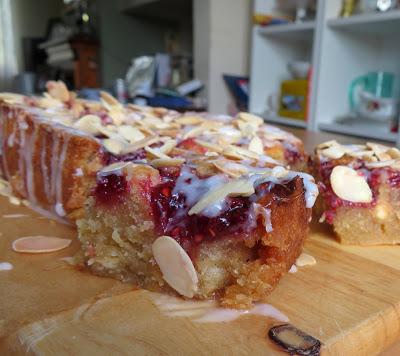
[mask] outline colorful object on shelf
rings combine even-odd
[[[271,15],[265,14],[257,14],[257,13],[253,15],[253,22],[255,25],[266,26],[273,25],[288,24],[290,21],[287,19],[283,18],[279,18]]]
[[[304,79],[296,79],[294,80],[287,80],[282,82],[281,86],[281,90],[279,110],[278,114],[283,117],[292,118],[302,120],[306,120],[307,116],[308,102],[309,81]]]
[[[349,102],[351,111],[362,117],[383,121],[392,120],[397,114],[397,109],[398,101],[394,94],[394,86],[395,78],[394,74],[385,72],[371,72],[366,75],[355,78],[351,83],[349,90]]]
[[[358,6],[358,0],[342,0],[342,7],[340,13],[340,17],[347,17],[351,16],[355,14]]]

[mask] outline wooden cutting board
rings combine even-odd
[[[32,235],[48,235],[75,238],[76,233],[73,227],[60,224],[42,217],[27,208],[10,205],[6,198],[0,197],[0,262],[9,262],[15,267],[10,271],[0,271],[0,354],[65,355],[178,355],[256,355],[260,354],[277,355],[283,354],[266,337],[268,329],[278,321],[261,316],[247,315],[231,322],[219,323],[196,323],[189,317],[170,317],[161,312],[155,304],[150,293],[110,279],[96,277],[73,268],[60,258],[74,255],[78,248],[76,240],[69,248],[56,253],[43,255],[26,255],[14,253],[11,249],[11,242],[18,237]],[[339,245],[328,232],[315,227],[304,249],[318,260],[316,265],[300,268],[296,273],[285,276],[270,297],[269,302],[287,316],[292,324],[319,339],[324,345],[323,354],[338,355],[372,355],[378,353],[400,337],[400,247],[347,247]]]

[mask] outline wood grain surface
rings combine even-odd
[[[282,354],[266,337],[269,328],[278,322],[269,318],[251,315],[244,316],[233,322],[203,324],[194,322],[190,317],[171,317],[162,313],[154,303],[150,293],[110,279],[97,277],[76,269],[60,259],[73,255],[78,248],[76,240],[69,248],[56,253],[40,255],[17,254],[11,250],[11,241],[22,236],[41,234],[75,239],[76,232],[73,227],[53,222],[24,207],[11,206],[6,198],[0,197],[0,262],[11,262],[15,268],[10,271],[0,271],[0,355],[178,355],[256,355],[260,354],[275,355]],[[328,231],[316,224],[304,249],[317,259],[317,265],[299,268],[298,272],[285,276],[270,297],[269,302],[289,317],[292,324],[322,341],[324,345],[323,354],[336,355],[375,355],[384,349],[400,337],[400,247],[348,247],[339,245]],[[24,214],[24,216],[4,218],[4,214]]]

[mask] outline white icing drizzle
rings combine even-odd
[[[13,269],[13,265],[11,263],[7,262],[0,262],[0,271],[8,271]]]
[[[57,161],[56,166],[55,178],[54,182],[55,184],[55,212],[60,216],[65,216],[66,214],[63,205],[63,184],[62,180],[63,178],[63,174],[64,162],[67,154],[69,139],[66,135],[63,138],[63,142],[61,150],[59,157],[55,157]],[[59,142],[61,141],[59,138]]]
[[[48,167],[46,163],[47,150],[46,143],[46,135],[43,135],[41,141],[41,154],[40,158],[41,172],[43,180],[43,186],[46,197],[49,202],[50,200],[50,189],[49,174]]]
[[[33,162],[32,162],[34,155],[35,144],[37,133],[35,126],[33,130],[26,140],[26,144],[23,148],[23,158],[25,162],[26,182],[27,191],[28,195],[28,200],[35,204],[37,201],[35,193],[34,180]]]
[[[292,273],[292,274],[297,272],[298,270],[297,266],[294,264],[293,264],[289,270],[288,273]]]
[[[271,219],[271,210],[267,208],[266,208],[261,205],[257,203],[253,203],[254,208],[256,215],[256,219],[258,215],[261,215],[263,224],[265,228],[265,231],[269,233],[273,231],[273,229]]]
[[[251,308],[246,310],[238,310],[234,309],[220,308],[215,301],[208,301],[186,300],[170,296],[157,293],[147,292],[153,302],[160,310],[164,314],[170,317],[188,317],[197,322],[204,323],[227,322],[235,320],[244,315],[256,315],[273,318],[282,322],[289,322],[289,318],[275,307],[269,304],[257,303]]]

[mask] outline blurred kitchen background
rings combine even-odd
[[[400,0],[139,0],[0,0],[0,90],[15,91],[27,94],[41,94],[48,79],[61,79],[82,97],[96,100],[99,88],[108,90],[122,101],[146,105],[169,107],[181,111],[204,111],[234,114],[240,110],[247,110],[263,116],[268,122],[310,130],[332,132],[385,141],[399,144],[400,54]]]

